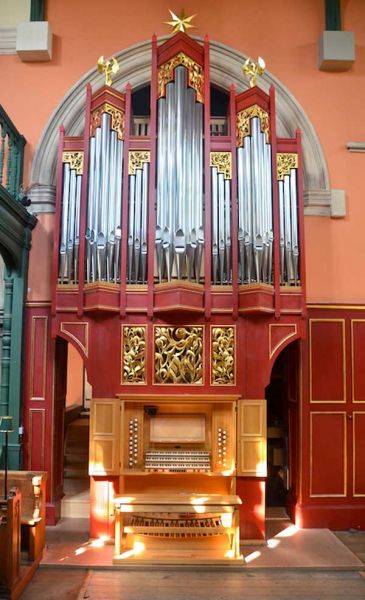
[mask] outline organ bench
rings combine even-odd
[[[239,548],[239,518],[238,509],[242,502],[238,495],[204,494],[181,493],[151,494],[146,493],[119,496],[114,501],[116,519],[114,564],[147,562],[151,564],[211,564],[244,563]],[[163,552],[159,551],[163,544]]]

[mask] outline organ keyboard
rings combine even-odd
[[[149,472],[207,472],[211,471],[211,452],[204,450],[188,450],[148,450],[145,455],[145,470]]]

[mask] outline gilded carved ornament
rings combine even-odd
[[[158,70],[158,90],[157,97],[159,98],[165,96],[167,83],[173,81],[175,67],[182,65],[186,67],[188,72],[188,85],[196,91],[196,101],[203,103],[204,101],[204,78],[202,66],[197,63],[185,54],[181,52],[174,57],[160,66]]]
[[[235,332],[234,327],[212,327],[212,384],[235,384]]]
[[[145,383],[146,348],[146,327],[142,326],[123,326],[123,354],[122,377],[123,383]]]
[[[137,169],[142,169],[145,162],[150,163],[150,151],[129,151],[128,172],[129,175],[135,175]]]
[[[232,179],[232,167],[231,152],[210,152],[210,167],[216,167],[219,173],[224,173],[224,179]]]
[[[123,140],[124,138],[125,120],[125,116],[124,112],[108,103],[104,103],[103,105],[93,111],[91,117],[91,135],[95,135],[95,129],[101,125],[101,117],[102,113],[106,113],[111,115],[111,128],[118,133],[118,139]]]
[[[277,180],[283,180],[285,175],[290,175],[290,169],[298,169],[298,154],[294,153],[277,153]]]
[[[244,146],[244,137],[251,135],[251,124],[250,122],[252,118],[257,117],[260,119],[261,126],[261,130],[266,136],[266,142],[269,143],[269,114],[256,104],[252,106],[237,113],[236,118],[236,143],[237,147]]]
[[[155,383],[166,384],[198,384],[202,383],[203,377],[203,327],[161,327],[155,327]]]
[[[192,19],[197,15],[195,14],[187,17],[183,8],[179,16],[169,9],[170,15],[171,15],[172,21],[165,22],[163,23],[172,26],[172,33],[174,34],[178,32],[184,32],[188,29],[197,27],[191,24]]]
[[[77,175],[82,175],[83,173],[84,156],[83,151],[76,151],[78,152],[70,151],[64,151],[62,155],[62,163],[70,163],[70,169],[75,170]]]

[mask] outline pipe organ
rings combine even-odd
[[[289,140],[276,136],[275,91],[271,87],[269,95],[256,86],[237,94],[231,86],[224,109],[215,113],[216,93],[210,95],[209,40],[201,44],[180,32],[160,45],[153,38],[150,114],[142,117],[133,115],[132,88],[127,84],[125,93],[106,85],[87,93],[84,136],[68,138],[61,128],[58,170],[52,302],[52,332],[77,346],[84,359],[92,387],[89,469],[92,489],[92,533],[115,535],[115,563],[137,559],[137,548],[144,548],[142,555],[153,561],[210,562],[242,561],[239,549],[239,521],[258,521],[265,510],[256,510],[266,477],[266,408],[264,379],[283,344],[300,337],[305,309],[305,276],[303,250],[303,209],[300,134]],[[253,540],[259,529],[254,526],[247,535]]]
[[[206,51],[194,42],[180,44],[174,43],[157,49],[156,90],[156,105],[151,109],[156,119],[155,138],[151,139],[151,127],[133,127],[131,109],[126,113],[126,96],[106,87],[95,94],[88,109],[91,113],[90,131],[85,133],[84,141],[88,146],[88,161],[85,178],[70,162],[71,139],[66,138],[64,143],[58,260],[58,280],[60,284],[78,284],[80,244],[84,247],[84,284],[103,282],[125,285],[186,281],[206,285],[228,285],[275,284],[274,272],[280,285],[300,286],[300,239],[298,215],[300,195],[296,174],[299,167],[297,145],[294,139],[290,153],[279,150],[281,140],[272,137],[275,114],[273,105],[274,91],[268,96],[256,87],[235,97],[235,122],[227,131],[214,129],[215,118],[209,115],[210,126],[206,132],[205,117],[211,112],[203,95],[208,77]],[[148,275],[148,254],[154,254],[154,272]],[[151,171],[151,149],[156,148],[156,159]],[[205,167],[210,164],[210,184],[205,178]],[[232,174],[232,150],[235,146],[235,172]],[[151,203],[155,204],[154,216],[151,223]],[[237,244],[237,252],[232,252],[232,244]],[[84,212],[86,222],[83,226],[81,216]],[[81,199],[81,187],[87,190]],[[122,222],[122,214],[127,215],[126,222]],[[202,260],[207,251],[209,260]],[[275,224],[275,211],[279,215]]]

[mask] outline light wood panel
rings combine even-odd
[[[267,464],[266,460],[267,448],[266,399],[261,400],[242,400],[238,402],[237,446],[237,462],[238,470],[237,474],[243,476],[255,476],[259,477],[266,476],[267,472]]]
[[[90,407],[90,440],[89,475],[118,475],[120,470],[119,442],[120,422],[120,403],[119,399],[92,399]]]

